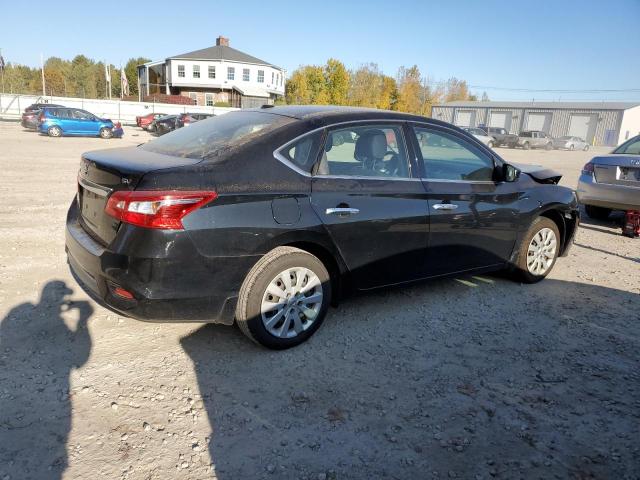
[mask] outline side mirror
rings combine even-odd
[[[509,164],[505,163],[502,168],[502,177],[505,182],[515,182],[519,178],[520,172],[517,168]]]

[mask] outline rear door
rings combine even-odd
[[[400,122],[361,122],[328,129],[320,159],[313,174],[311,201],[313,209],[321,220],[352,274],[358,289],[366,289],[426,277],[426,253],[428,230],[428,202],[420,179],[415,176],[415,165],[410,160],[410,150],[405,139],[404,123]]]
[[[428,199],[430,218],[428,261],[429,275],[439,275],[504,264],[509,258],[515,243],[519,211],[518,205],[520,196],[517,182],[510,183],[495,181],[495,160],[490,152],[456,131],[445,127],[418,124],[414,126],[416,148],[422,168],[422,176]]]

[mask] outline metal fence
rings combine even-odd
[[[204,106],[170,104],[147,102],[122,101],[118,99],[108,100],[64,97],[10,94],[0,94],[0,119],[13,120],[19,120],[25,108],[34,103],[45,103],[60,104],[67,107],[84,109],[101,118],[107,118],[129,125],[136,125],[135,117],[153,113],[177,114],[189,112],[200,113],[211,113],[218,115],[237,110],[237,108]]]

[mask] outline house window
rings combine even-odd
[[[195,102],[195,106],[196,105],[198,104],[197,99],[197,94],[195,92],[191,92],[187,95],[189,95],[189,98]]]
[[[193,65],[193,78],[200,78],[200,66],[198,65]]]
[[[244,68],[246,69],[243,69],[243,81],[250,81],[250,71],[248,68]]]
[[[208,77],[211,79],[215,79],[216,77],[216,68],[215,66],[209,65],[208,68]]]
[[[214,104],[214,95],[211,93],[206,93],[205,96],[205,105],[208,106],[213,106]]]
[[[274,72],[272,72],[271,84],[274,84]]]
[[[264,83],[264,70],[258,70],[257,78],[257,82],[260,83]]]
[[[235,78],[235,68],[233,67],[228,67],[227,70],[227,79],[230,80],[234,80]]]
[[[178,65],[178,77],[185,77],[185,66],[183,65]]]
[[[280,85],[280,74],[277,74],[276,77],[276,85]]]

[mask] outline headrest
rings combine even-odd
[[[365,132],[360,135],[356,142],[355,150],[354,154],[355,158],[362,161],[363,159],[376,160],[383,159],[388,150],[386,136],[381,130],[375,129],[365,131]]]

